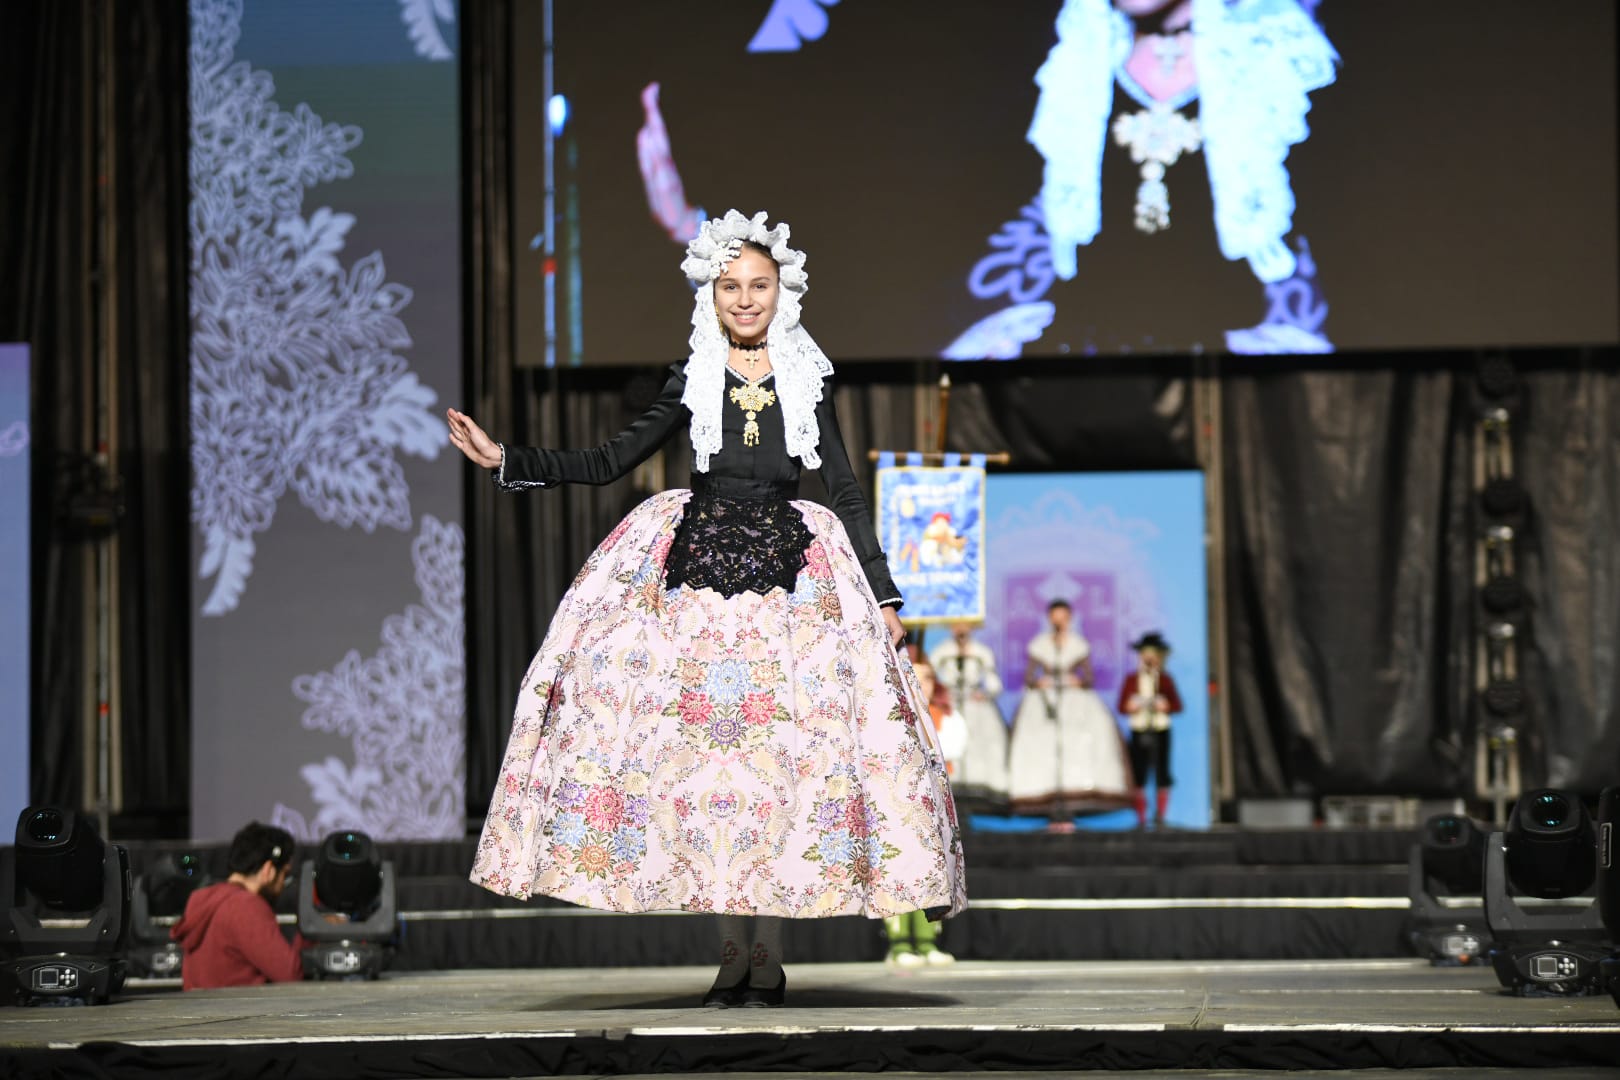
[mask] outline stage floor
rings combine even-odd
[[[913,972],[892,971],[879,964],[789,965],[789,1007],[778,1010],[703,1010],[697,1002],[713,971],[679,968],[407,973],[368,983],[311,983],[190,994],[138,986],[106,1008],[0,1008],[0,1076],[59,1068],[59,1075],[117,1075],[125,1069],[164,1067],[175,1075],[229,1075],[235,1066],[287,1062],[286,1076],[511,1076],[577,1074],[907,1070],[915,1073],[1164,1069],[1344,1069],[1569,1067],[1586,1076],[1620,1062],[1620,1011],[1609,997],[1523,999],[1503,995],[1489,969],[1433,969],[1418,960],[1320,962],[970,962]]]

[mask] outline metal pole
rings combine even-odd
[[[95,145],[97,258],[92,271],[97,282],[96,307],[94,438],[96,467],[109,481],[115,474],[113,404],[116,373],[116,340],[117,336],[116,223],[112,202],[116,191],[113,118],[116,91],[113,0],[105,0],[97,5],[97,53],[93,70],[96,83]],[[96,622],[96,776],[95,807],[102,836],[110,838],[110,820],[114,805],[115,768],[114,681],[114,627],[115,583],[113,534],[96,538],[95,618]]]
[[[1197,358],[1193,386],[1198,459],[1205,478],[1204,489],[1206,532],[1205,541],[1208,605],[1207,621],[1212,692],[1209,696],[1209,739],[1216,752],[1212,756],[1211,819],[1219,820],[1222,803],[1230,803],[1235,797],[1235,756],[1230,704],[1230,672],[1226,612],[1226,536],[1224,506],[1224,436],[1222,422],[1222,389],[1217,358],[1208,355]]]
[[[555,368],[557,361],[556,236],[555,146],[556,136],[550,120],[550,105],[555,93],[554,70],[553,0],[544,0],[542,7],[543,35],[541,111],[544,131],[543,148],[543,275],[545,304],[545,366]]]

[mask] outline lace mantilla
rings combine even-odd
[[[814,538],[800,512],[786,498],[738,498],[699,492],[687,502],[666,563],[665,585],[669,590],[684,584],[691,588],[710,588],[727,598],[749,590],[763,596],[778,586],[790,593],[796,589],[798,575],[807,565],[807,550]]]
[[[819,429],[814,412],[823,395],[823,380],[833,373],[830,361],[800,323],[802,295],[808,290],[804,252],[787,247],[791,228],[784,222],[768,228],[763,210],[749,219],[733,208],[723,217],[705,222],[687,250],[681,269],[696,287],[683,403],[690,411],[694,471],[707,473],[710,457],[721,449],[725,375],[729,348],[721,331],[711,285],[748,240],[768,248],[780,267],[780,291],[777,310],[768,331],[771,360],[783,414],[787,451],[807,468],[820,468]]]

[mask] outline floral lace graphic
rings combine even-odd
[[[192,515],[204,542],[198,577],[214,583],[200,610],[209,617],[235,610],[252,571],[256,535],[269,529],[279,500],[290,489],[321,519],[345,527],[410,529],[409,492],[396,451],[434,459],[448,439],[432,408],[438,396],[411,373],[399,352],[412,344],[400,313],[413,296],[408,288],[387,281],[381,253],[373,252],[345,268],[338,258],[355,218],[323,207],[305,216],[302,207],[306,187],[353,175],[347,153],[361,142],[359,128],[325,123],[304,103],[287,113],[275,103],[272,76],[234,58],[242,11],[241,0],[191,0],[191,272]]]
[[[455,20],[455,0],[399,0],[401,16],[418,55],[430,61],[447,61],[453,59],[455,54],[446,42],[439,23],[453,24]]]
[[[0,457],[16,456],[22,453],[29,443],[29,430],[26,421],[18,420],[0,431]]]
[[[465,714],[463,533],[460,527],[424,514],[421,529],[411,548],[421,602],[383,620],[380,650],[364,659],[353,649],[331,670],[295,678],[292,691],[309,706],[302,717],[303,727],[353,739],[353,766],[333,756],[300,769],[318,809],[313,819],[278,802],[270,819],[302,840],[313,841],[335,829],[362,829],[377,839],[457,838],[463,835]]]

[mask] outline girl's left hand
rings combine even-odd
[[[891,638],[891,643],[897,648],[904,639],[906,632],[893,607],[886,606],[881,609],[885,624],[889,631]]]

